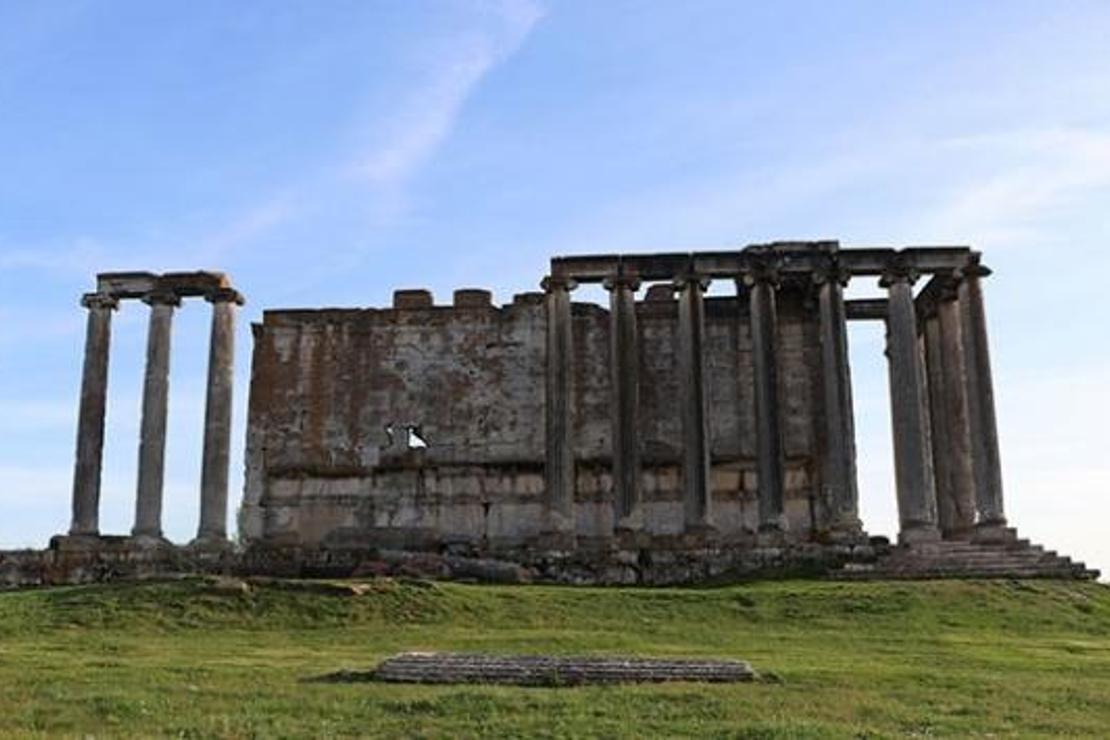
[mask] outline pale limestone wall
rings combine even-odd
[[[239,527],[246,541],[314,545],[319,543],[422,548],[456,543],[492,548],[525,545],[543,529],[545,312],[538,295],[526,294],[507,306],[301,311],[270,311],[256,327],[247,442],[247,481]],[[727,537],[756,529],[758,521],[752,357],[746,301],[712,297],[706,304],[706,359],[713,472],[713,525]],[[676,370],[676,303],[639,302],[643,510],[644,530],[657,535],[680,534],[683,527],[679,457],[680,432]],[[787,467],[785,507],[792,533],[802,539],[822,523],[816,501],[820,422],[816,315],[799,294],[780,292],[780,378]],[[580,538],[605,537],[613,530],[610,460],[609,313],[603,306],[574,303],[574,437],[577,463],[576,522]],[[429,447],[410,450],[400,428],[418,426]]]

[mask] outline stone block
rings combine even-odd
[[[454,290],[453,299],[453,306],[456,308],[487,308],[492,307],[492,295],[491,291],[483,289],[468,289]]]
[[[429,308],[434,305],[433,297],[431,292],[425,289],[402,289],[394,291],[392,307],[395,309],[420,309]]]

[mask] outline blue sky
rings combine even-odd
[[[103,269],[223,269],[249,298],[240,325],[233,497],[239,497],[251,321],[266,307],[385,305],[394,287],[429,287],[445,299],[456,286],[489,286],[501,300],[534,287],[552,254],[721,248],[774,239],[838,238],[846,245],[973,244],[997,273],[986,285],[1009,515],[1022,533],[1110,571],[1110,436],[1110,314],[1105,297],[1110,258],[1110,9],[1106,2],[538,2],[81,2],[0,0],[0,546],[40,545],[67,526],[84,317],[76,301]],[[187,541],[196,527],[208,307],[190,302],[178,314],[174,337],[165,526],[172,539]],[[102,528],[120,534],[131,528],[146,307],[128,304],[115,317]],[[891,534],[895,528],[887,391],[879,328],[853,325],[851,332],[864,519],[871,532]],[[872,281],[858,281],[854,295],[877,294]]]

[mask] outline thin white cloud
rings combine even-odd
[[[195,251],[190,251],[189,258],[193,264],[218,269],[218,263],[230,253],[243,245],[248,244],[286,223],[301,211],[292,194],[281,194],[258,202],[232,217],[226,224],[198,238],[195,242]]]
[[[372,213],[380,220],[404,209],[405,189],[413,177],[426,166],[454,129],[465,104],[489,72],[516,52],[542,17],[542,7],[528,0],[508,0],[479,6],[481,29],[451,40],[443,47],[425,50],[426,61],[421,72],[422,81],[415,84],[408,97],[391,106],[389,117],[377,117],[362,146],[348,155],[346,164],[305,176],[281,189],[278,195],[267,197],[232,217],[226,224],[192,241],[189,258],[213,264],[309,212],[317,213],[331,203],[349,203],[350,191],[370,187],[373,192]],[[181,250],[164,250],[175,255]]]
[[[356,156],[352,169],[357,177],[375,187],[394,187],[402,184],[427,163],[453,129],[466,101],[491,69],[511,56],[523,43],[543,14],[539,6],[529,2],[506,2],[488,7],[496,22],[489,28],[463,39],[443,57],[437,51],[435,65],[429,72],[428,81],[397,104],[396,111],[388,118],[378,121],[370,137],[372,142],[366,151]]]
[[[24,270],[56,274],[64,276],[87,275],[103,267],[108,258],[109,250],[103,245],[87,237],[81,237],[66,245],[10,245],[0,240],[0,270]]]
[[[1005,243],[1011,246],[1034,241],[1041,230],[1040,220],[1049,211],[1063,207],[1093,192],[1110,186],[1110,132],[1071,128],[1052,128],[1039,130],[1020,130],[951,139],[942,143],[941,154],[958,161],[966,158],[983,159],[997,163],[995,171],[970,180],[953,190],[925,227],[928,232],[959,234],[978,243]]]

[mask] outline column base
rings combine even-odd
[[[49,549],[61,552],[86,552],[98,550],[105,544],[104,539],[97,533],[83,533],[77,534],[71,533],[67,535],[56,535],[51,538],[49,544]]]
[[[545,550],[554,551],[571,552],[576,549],[576,527],[573,513],[569,514],[553,509],[548,509],[545,514],[545,525],[539,536],[538,548]]]
[[[982,522],[976,525],[972,538],[973,542],[989,544],[1014,542],[1017,538],[1016,529],[1007,526],[1005,520],[994,522]]]
[[[765,524],[761,525],[756,535],[756,546],[762,548],[774,548],[781,547],[787,544],[787,534],[785,528],[772,525]]]
[[[941,540],[941,533],[937,527],[930,525],[919,525],[905,528],[900,531],[898,537],[898,543],[901,545],[912,545],[922,543],[933,543]]]
[[[133,547],[140,549],[165,549],[173,547],[172,543],[160,533],[133,533],[127,540],[128,544]]]
[[[679,537],[679,541],[683,547],[690,548],[694,548],[714,545],[718,543],[720,535],[717,529],[710,524],[702,523],[694,523],[692,524],[687,524]]]
[[[857,521],[853,523],[836,524],[826,531],[822,539],[830,544],[839,545],[864,544],[868,541],[868,537],[862,526],[861,522]]]
[[[624,517],[616,516],[615,532],[626,531],[637,532],[643,530],[643,517],[641,508],[636,507],[631,513]]]
[[[769,517],[760,522],[758,529],[759,533],[770,532],[784,532],[788,530],[788,523],[785,514],[779,514]]]
[[[199,535],[188,544],[188,549],[197,550],[219,552],[234,550],[234,544],[224,535],[207,533]]]
[[[975,526],[970,527],[962,527],[956,528],[946,531],[942,531],[942,536],[944,540],[950,541],[965,542],[973,540],[976,532]]]

